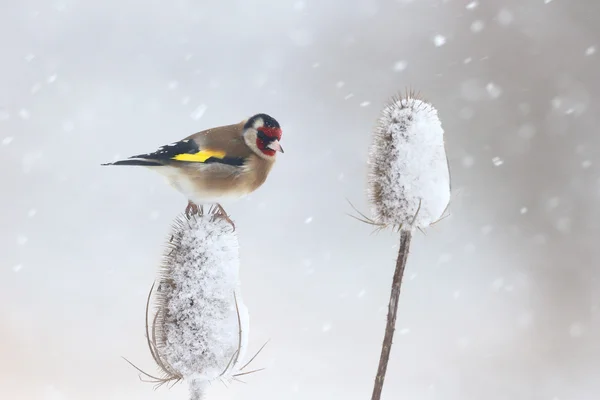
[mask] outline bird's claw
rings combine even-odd
[[[188,205],[186,206],[185,213],[187,218],[190,219],[192,216],[197,215],[201,212],[201,207],[190,201],[188,201]]]
[[[235,232],[236,228],[234,223],[221,205],[217,203],[216,205],[217,207],[217,214],[224,218],[226,221],[230,223],[233,229],[233,232]]]

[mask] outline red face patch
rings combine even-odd
[[[256,130],[263,133],[267,136],[274,139],[281,140],[282,132],[283,131],[279,128],[264,127],[260,127]]]
[[[276,152],[275,150],[268,148],[268,145],[275,140],[281,140],[282,132],[280,128],[260,127],[257,129],[258,133],[256,141],[256,146],[260,149],[262,153],[268,156],[274,156]]]

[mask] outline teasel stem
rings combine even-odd
[[[393,340],[396,322],[399,299],[404,272],[408,256],[412,233],[410,230],[400,230],[400,243],[392,284],[388,307],[387,322],[381,352],[379,363],[371,400],[379,400],[381,396],[390,356]]]

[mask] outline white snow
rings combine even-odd
[[[528,212],[528,208],[526,207],[522,207],[520,210],[520,212],[522,215],[527,213]]]
[[[499,157],[494,157],[492,160],[493,165],[497,167],[503,165],[504,163],[504,161]]]
[[[440,47],[446,44],[446,39],[443,35],[439,34],[438,34],[434,36],[433,40],[434,44],[436,47]]]
[[[370,105],[370,102],[368,101],[364,101],[360,103],[360,107],[366,107]]]
[[[338,89],[343,87],[345,86],[345,82],[343,81],[338,81],[336,84],[336,88],[338,88]]]
[[[50,84],[54,83],[56,81],[57,77],[57,75],[55,74],[52,75],[47,78],[47,83]]]
[[[493,82],[489,82],[486,86],[486,90],[488,94],[491,98],[495,99],[501,96],[502,92],[502,88],[500,86]]]
[[[8,145],[12,142],[14,138],[11,136],[7,136],[9,137],[5,137],[2,141],[3,146],[4,145]]]
[[[306,3],[303,1],[297,1],[293,4],[293,8],[298,11],[304,10],[306,7]]]
[[[223,378],[229,378],[238,371],[243,359],[247,343],[249,322],[247,309],[242,300],[239,285],[239,246],[236,234],[229,223],[219,218],[213,220],[213,216],[205,215],[187,220],[184,216],[179,217],[172,233],[175,246],[173,251],[167,250],[160,288],[165,300],[160,304],[166,312],[162,326],[165,339],[159,346],[160,353],[172,368],[188,381],[192,392],[201,383],[219,379],[231,360],[235,357]],[[239,324],[235,305],[236,299],[239,308],[241,324]],[[242,345],[236,356],[240,340]]]
[[[478,2],[476,1],[472,1],[466,5],[466,8],[469,10],[475,9],[478,5]]]
[[[473,157],[468,155],[462,158],[462,164],[465,168],[469,168],[473,166],[475,162]]]
[[[311,216],[307,218],[306,218],[304,222],[305,224],[309,224],[313,221],[313,217]]]
[[[508,10],[504,8],[499,11],[499,12],[497,16],[498,23],[501,25],[505,26],[509,25],[514,21],[514,17],[511,11]]]
[[[19,116],[24,120],[28,120],[30,117],[30,112],[26,109],[21,109],[19,112]]]
[[[207,109],[207,106],[204,104],[200,104],[190,115],[191,118],[195,120],[199,120],[203,116]]]
[[[17,244],[21,246],[25,245],[28,241],[28,240],[27,236],[23,235],[18,235],[17,238]]]
[[[375,221],[384,225],[401,226],[405,229],[424,228],[441,218],[450,200],[450,179],[444,143],[444,132],[436,110],[432,105],[418,99],[410,98],[397,98],[385,107],[380,116],[379,123],[374,135],[369,158],[370,170],[369,192]]]
[[[473,22],[470,27],[471,32],[475,33],[479,33],[480,32],[484,29],[485,25],[485,23],[481,20],[477,20]]]
[[[399,72],[404,71],[407,67],[408,64],[407,61],[401,60],[399,61],[398,61],[394,64],[393,69],[394,71]]]
[[[586,49],[585,54],[588,56],[590,56],[596,53],[596,51],[597,51],[595,46],[591,46]]]

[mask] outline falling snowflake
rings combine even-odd
[[[446,38],[442,35],[438,34],[434,36],[433,41],[433,42],[436,47],[440,47],[446,44]]]
[[[303,1],[297,1],[293,4],[293,8],[298,11],[304,10],[306,6],[306,3]]]
[[[494,280],[492,284],[492,288],[494,291],[498,291],[501,289],[505,286],[505,282],[503,278],[498,278]]]
[[[360,107],[366,107],[370,105],[370,102],[369,101],[365,101],[361,103],[360,102]]]
[[[305,224],[309,224],[313,221],[313,217],[311,216],[307,218],[306,218],[304,222]]]
[[[471,24],[470,29],[473,33],[477,33],[481,32],[484,28],[485,25],[483,21],[479,20],[476,20]]]
[[[501,25],[505,25],[503,26],[509,25],[514,21],[514,17],[512,13],[509,10],[505,9],[501,9],[498,14],[497,17],[498,23]]]
[[[10,137],[6,137],[2,140],[2,144],[4,145],[8,145],[12,142],[14,138],[9,136]]]
[[[204,104],[200,104],[190,115],[190,117],[195,120],[199,120],[203,116],[207,109],[207,106]]]
[[[327,332],[331,330],[332,329],[332,325],[329,323],[325,323],[322,327],[322,332]]]
[[[475,9],[478,5],[478,2],[476,1],[472,1],[466,5],[466,9],[471,10]]]
[[[486,86],[486,90],[488,94],[491,98],[495,99],[501,96],[502,92],[502,88],[493,82],[489,82]]]
[[[463,167],[467,168],[471,168],[475,163],[475,159],[473,157],[469,156],[464,156],[462,160],[462,163]]]
[[[27,237],[23,235],[19,235],[17,238],[17,244],[22,246],[26,244],[28,242],[28,238]]]
[[[341,88],[345,86],[345,82],[343,81],[338,81],[336,84],[336,86],[338,89]]]
[[[399,72],[404,71],[407,67],[407,62],[403,60],[399,61],[398,61],[394,64],[393,69],[394,71]]]
[[[26,109],[21,109],[19,112],[19,116],[24,120],[28,120],[30,117],[30,112]]]
[[[596,48],[595,46],[591,46],[586,49],[585,54],[588,56],[590,56],[596,53]]]
[[[520,210],[520,212],[522,215],[527,213],[528,212],[528,208],[526,207],[522,207]]]
[[[504,161],[499,157],[494,157],[492,160],[493,165],[498,167],[504,164]]]

